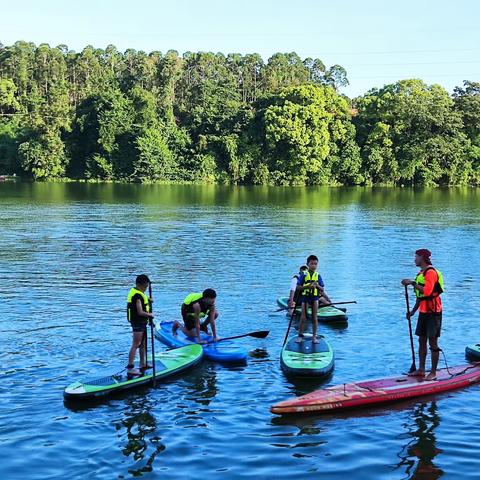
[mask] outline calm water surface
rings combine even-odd
[[[479,341],[480,297],[480,190],[334,189],[4,183],[0,185],[0,278],[2,289],[0,336],[0,442],[2,479],[226,478],[399,479],[479,479],[480,463],[476,433],[480,423],[480,387],[348,414],[282,418],[269,413],[270,404],[326,385],[395,374],[406,370],[411,362],[401,278],[414,276],[413,253],[416,248],[429,247],[446,280],[444,327],[441,343],[451,365],[464,363],[465,344]],[[112,373],[124,367],[131,336],[125,317],[125,298],[135,276],[145,271],[154,281],[155,306],[161,320],[175,319],[184,295],[210,286],[219,292],[220,336],[229,336],[253,330],[271,330],[266,340],[247,338],[240,341],[251,352],[247,367],[229,368],[207,362],[153,389],[148,387],[84,409],[63,405],[63,388],[72,381]],[[347,328],[320,327],[335,348],[336,364],[333,376],[323,383],[290,383],[279,369],[279,352],[287,324],[284,313],[274,313],[276,297],[286,295],[291,275],[310,253],[318,254],[329,294],[337,301],[355,299],[359,302],[349,308],[350,320]]]

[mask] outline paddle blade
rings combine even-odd
[[[270,331],[258,331],[256,332],[251,332],[248,336],[254,337],[257,338],[264,338],[268,336],[269,332]]]

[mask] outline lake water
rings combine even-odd
[[[433,251],[433,261],[445,275],[444,327],[440,341],[450,365],[463,364],[465,345],[479,341],[480,297],[480,190],[471,189],[265,188],[198,186],[159,186],[0,182],[0,279],[3,289],[1,302],[0,383],[0,479],[226,478],[399,479],[479,479],[480,461],[475,433],[480,423],[480,386],[389,406],[339,414],[281,417],[268,412],[273,403],[323,386],[404,372],[411,364],[403,290],[400,279],[415,276],[414,250],[425,246]],[[238,341],[251,352],[247,367],[230,368],[206,362],[154,388],[144,388],[84,409],[63,404],[63,388],[71,382],[115,372],[125,366],[131,335],[125,316],[125,300],[136,274],[147,273],[153,280],[157,320],[178,319],[179,306],[186,293],[210,287],[218,291],[219,333],[223,337],[258,330],[271,330],[267,339],[246,338]],[[279,352],[288,322],[284,313],[275,313],[277,297],[286,295],[292,274],[310,253],[316,253],[329,295],[338,301],[357,300],[349,309],[348,328],[318,327],[335,348],[336,360],[334,374],[323,383],[291,383],[280,370]]]

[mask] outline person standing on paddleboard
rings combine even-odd
[[[300,293],[297,289],[298,280],[301,275],[309,269],[304,265],[300,267],[299,272],[292,277],[290,288],[288,304],[288,312],[290,316],[292,315]]]
[[[417,298],[414,308],[406,314],[408,320],[419,310],[420,311],[415,332],[419,339],[419,368],[408,375],[424,377],[427,352],[427,338],[431,352],[431,369],[425,380],[435,380],[439,357],[440,349],[438,345],[438,338],[440,337],[442,320],[442,304],[440,296],[444,290],[443,275],[433,267],[430,258],[432,253],[427,249],[420,249],[415,252],[415,265],[420,268],[420,272],[416,276],[415,280],[405,279],[401,281],[402,285],[407,286],[412,285]]]
[[[312,311],[313,337],[311,342],[315,343],[319,342],[317,338],[318,318],[317,316],[319,303],[323,305],[331,303],[331,301],[324,289],[325,286],[322,278],[317,271],[318,263],[318,258],[314,255],[310,255],[307,259],[307,265],[308,269],[300,275],[297,284],[297,289],[301,292],[302,306],[302,310],[298,330],[298,336],[295,342],[299,343],[303,341],[303,332],[304,326],[307,320],[307,313],[308,307],[310,304]]]
[[[127,317],[131,325],[133,334],[132,337],[132,343],[129,354],[127,369],[127,373],[131,375],[140,375],[141,371],[152,367],[147,364],[146,353],[147,331],[147,325],[149,320],[154,318],[153,313],[150,313],[152,300],[144,293],[149,288],[150,281],[147,275],[142,274],[136,277],[136,284],[129,292],[127,298]],[[135,369],[134,362],[137,349],[140,349],[140,357],[139,370]]]
[[[190,339],[196,336],[198,343],[206,343],[201,339],[200,332],[203,331],[208,334],[208,325],[211,325],[214,341],[218,340],[215,321],[219,315],[215,305],[217,295],[215,290],[209,288],[200,293],[190,293],[184,300],[181,307],[181,314],[185,325],[181,325],[179,322],[175,321],[172,328],[173,335],[176,335],[179,327]],[[202,323],[200,319],[206,317]]]

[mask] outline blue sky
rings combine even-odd
[[[302,57],[321,58],[327,66],[337,63],[347,68],[350,85],[342,91],[351,96],[359,95],[370,89],[404,78],[422,78],[428,83],[439,83],[450,91],[465,79],[480,81],[480,0],[446,0],[407,0],[392,2],[376,0],[355,1],[351,0],[275,0],[206,0],[138,1],[84,0],[74,2],[51,0],[36,1],[32,0],[12,1],[0,0],[1,24],[0,41],[7,46],[20,39],[40,43],[45,42],[53,46],[64,44],[77,51],[89,44],[103,48],[112,43],[121,51],[130,48],[147,51],[157,50],[198,51],[260,53],[265,60],[275,52],[296,52]]]

